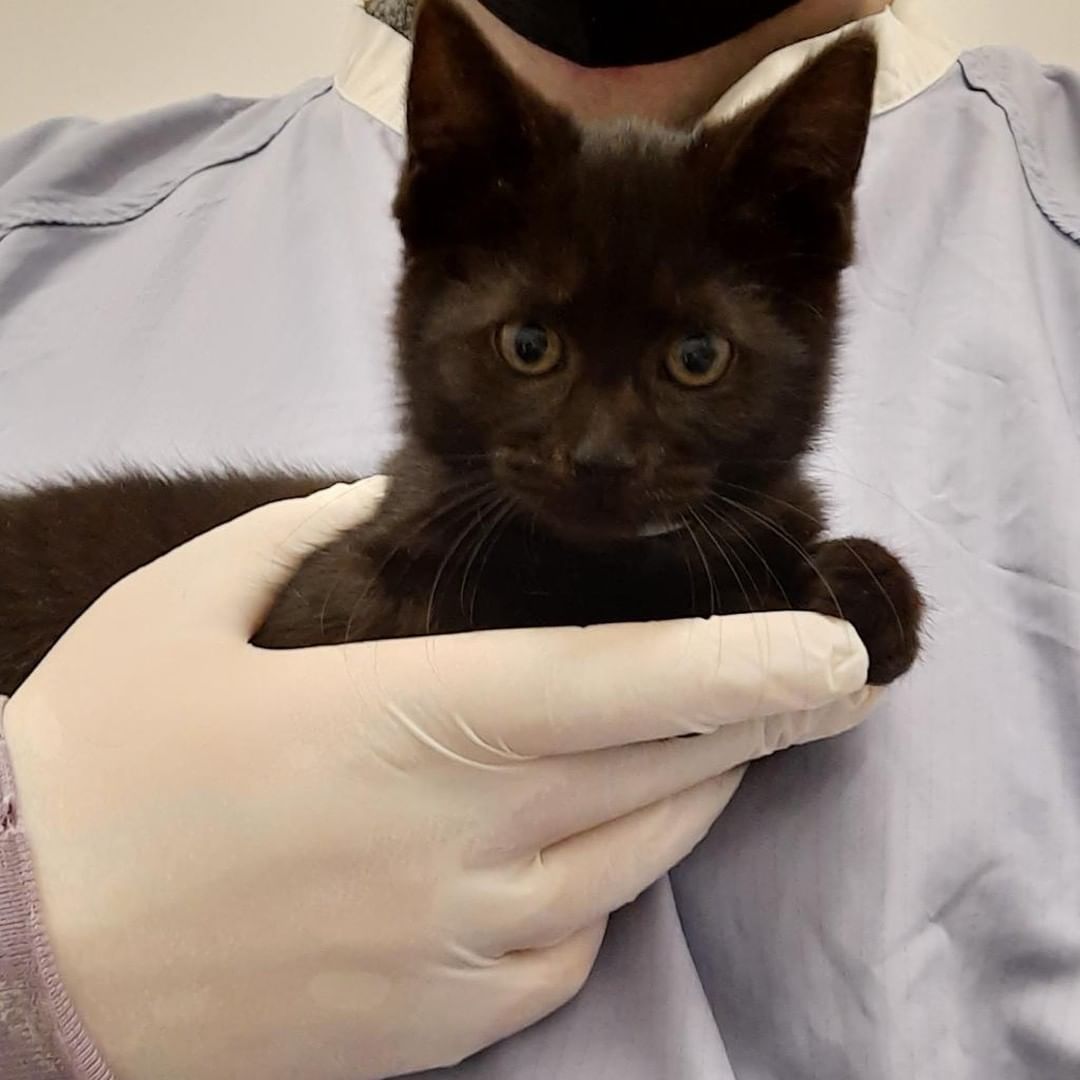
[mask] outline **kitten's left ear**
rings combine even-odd
[[[793,181],[800,176],[826,186],[834,198],[849,198],[854,188],[863,156],[871,116],[878,58],[876,41],[866,31],[849,34],[820,53],[764,104],[762,113],[753,125],[741,156],[746,166],[768,169]]]
[[[577,132],[570,120],[519,81],[493,51],[471,20],[450,0],[425,0],[417,17],[407,103],[407,156],[395,208],[407,248],[438,246],[460,242],[483,242],[486,235],[498,235],[512,225],[525,187],[549,163],[564,157],[577,143]]]
[[[877,63],[877,46],[870,34],[856,31],[826,49],[772,95],[711,134],[707,128],[701,132],[701,146],[713,169],[729,179],[727,216],[733,207],[740,207],[754,227],[806,245],[819,257],[833,257],[840,263],[850,259],[853,193],[863,157],[872,109]]]

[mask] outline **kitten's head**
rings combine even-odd
[[[457,471],[478,470],[552,532],[581,540],[628,538],[672,528],[723,482],[758,487],[797,467],[822,419],[838,317],[839,278],[852,253],[852,195],[866,139],[877,55],[871,40],[857,34],[832,47],[780,90],[727,123],[684,134],[635,123],[584,129],[522,85],[499,61],[468,21],[447,0],[427,0],[418,21],[408,103],[408,155],[395,208],[406,248],[397,322],[408,429],[415,443]]]

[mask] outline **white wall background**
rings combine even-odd
[[[312,75],[332,74],[342,47],[343,31],[351,0],[0,0],[0,132],[10,131],[53,115],[76,114],[107,118],[210,92],[258,96],[289,89]]]
[[[352,0],[0,0],[0,134],[51,116],[75,113],[105,118],[210,91],[256,96],[290,88],[311,75],[332,73],[341,50],[342,32]],[[1009,43],[1023,46],[1045,60],[1080,68],[1080,0],[927,0],[959,44]]]
[[[962,45],[1009,44],[1023,47],[1045,62],[1061,64],[1080,70],[1080,0],[927,0],[939,20],[957,43]]]

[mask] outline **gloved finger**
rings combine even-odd
[[[371,518],[386,490],[387,478],[376,476],[349,484],[339,484],[301,498],[280,501],[260,507],[187,543],[170,556],[170,569],[183,593],[183,607],[228,633],[248,638],[258,629],[277,593],[311,551],[332,541],[338,534]]]
[[[525,767],[519,788],[522,799],[519,810],[508,810],[504,822],[508,836],[499,838],[497,854],[531,852],[664,800],[732,769],[785,748],[844,733],[862,722],[879,695],[870,687],[810,712],[790,713],[731,724],[698,739],[674,739],[589,752],[569,757],[541,759]]]
[[[567,937],[545,948],[525,950],[501,957],[498,961],[499,979],[503,986],[504,1007],[500,1010],[491,1010],[491,1026],[483,1040],[484,1045],[490,1045],[539,1021],[569,1001],[580,991],[592,969],[602,943],[607,924],[606,915],[593,923],[577,929]]]
[[[707,731],[748,718],[810,710],[860,690],[866,684],[867,652],[849,623],[806,612],[775,612],[662,622],[496,631],[346,645],[344,658],[354,683],[398,713],[422,719],[428,735],[456,752],[485,753],[489,762],[572,753]]]
[[[696,848],[736,791],[745,771],[745,765],[688,790],[549,847],[524,864],[520,874],[503,885],[493,886],[481,901],[486,917],[477,920],[477,950],[495,956],[523,948],[538,948],[564,939],[579,927],[591,924],[630,902]]]

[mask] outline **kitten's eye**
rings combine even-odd
[[[499,353],[509,366],[519,373],[530,376],[538,376],[550,373],[559,363],[562,357],[562,342],[555,332],[537,323],[509,323],[502,326],[497,333],[496,340]]]
[[[681,385],[692,388],[699,388],[712,385],[722,376],[729,366],[734,354],[734,348],[728,340],[705,333],[687,335],[672,345],[667,354],[666,367],[672,378]]]

